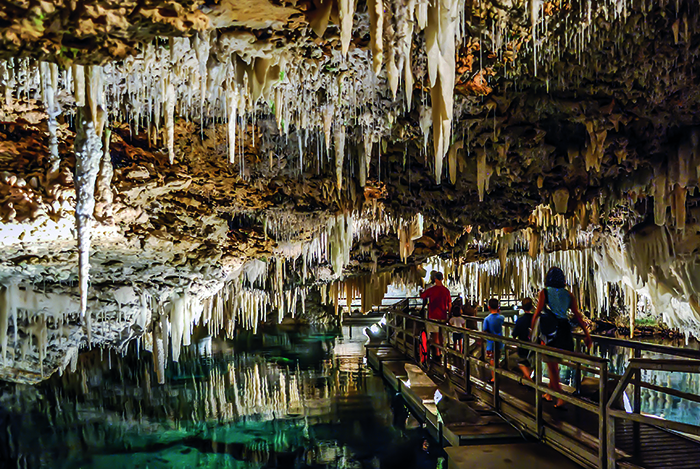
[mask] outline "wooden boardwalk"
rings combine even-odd
[[[496,384],[489,383],[492,367],[480,357],[479,346],[463,353],[442,346],[442,358],[438,362],[428,361],[422,365],[432,385],[411,385],[405,366],[418,363],[417,334],[425,320],[400,313],[389,316],[389,333],[386,341],[367,347],[368,361],[405,400],[438,441],[453,447],[476,445],[510,445],[508,451],[532,452],[531,444],[545,445],[563,455],[577,467],[612,469],[616,467],[629,469],[700,468],[700,443],[674,430],[699,435],[700,427],[651,418],[641,414],[638,409],[631,413],[620,411],[609,398],[613,389],[635,383],[635,393],[648,383],[641,382],[634,369],[654,365],[648,360],[633,360],[625,377],[607,373],[607,360],[574,353],[570,354],[545,347],[522,344],[535,350],[539,359],[549,355],[563,359],[568,366],[575,366],[580,380],[581,373],[587,373],[589,385],[579,387],[577,392],[570,388],[559,396],[567,400],[567,411],[557,409],[541,395],[548,390],[542,379],[542,366],[536,367],[536,383],[524,381],[519,374],[508,369],[507,358],[496,368]],[[483,417],[478,424],[444,424],[440,421],[434,399],[436,389],[445,394],[470,398],[468,405]],[[473,467],[507,467],[507,462],[489,459],[488,453],[468,452],[451,452],[447,454],[460,454],[463,461],[480,461],[484,464]],[[681,366],[676,371],[700,372],[700,360],[666,360],[665,367]],[[494,337],[477,331],[467,331],[467,336],[481,342]],[[506,344],[506,349],[522,345],[511,339],[497,338]],[[683,398],[694,398],[672,390],[667,391]],[[452,333],[452,328],[445,326],[445,334]],[[470,467],[455,463],[449,467]],[[540,464],[531,467],[548,467]]]

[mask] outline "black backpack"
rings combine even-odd
[[[547,288],[544,289],[545,297],[545,305],[540,315],[540,335],[546,344],[551,343],[556,338],[558,326],[558,319],[549,306]]]

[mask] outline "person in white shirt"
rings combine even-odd
[[[464,329],[466,327],[466,323],[465,319],[461,316],[461,307],[452,307],[451,317],[448,322],[449,325],[455,327]],[[464,334],[462,333],[453,332],[453,342],[455,347],[458,351],[462,352],[463,346]]]

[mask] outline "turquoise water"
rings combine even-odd
[[[179,363],[169,363],[163,385],[158,384],[151,356],[147,352],[132,350],[124,357],[95,350],[81,356],[77,370],[33,388],[6,384],[0,390],[0,459],[5,467],[106,469],[111,468],[398,468],[434,469],[441,464],[442,452],[405,408],[403,404],[366,365],[362,327],[337,331],[274,332],[255,336],[246,335],[233,342],[213,341],[214,356],[198,356],[198,343],[184,350]]]
[[[700,404],[658,391],[641,388],[641,412],[647,414],[674,421],[696,425],[700,422]],[[642,370],[642,380],[648,383],[669,388],[691,394],[700,395],[700,374],[660,371]],[[604,346],[596,345],[591,351],[593,355],[609,359],[608,371],[623,376],[633,352],[629,349],[615,346]],[[627,388],[623,397],[623,404],[628,411],[633,410],[634,400],[634,386],[630,384]],[[561,367],[561,374],[562,382],[574,386],[574,370],[567,367]],[[644,351],[643,358],[669,359],[678,359],[678,357]],[[680,347],[684,345],[677,341],[663,344]],[[545,377],[548,372],[544,371]]]
[[[641,412],[674,421],[696,425],[700,422],[700,404],[684,399],[672,396],[662,392],[641,388]],[[660,371],[642,370],[642,381],[653,384],[696,395],[700,395],[700,374]],[[632,354],[631,350],[618,347],[606,347],[597,351],[597,355],[609,358],[609,368],[610,372],[622,375],[626,369]],[[678,359],[680,358],[651,352],[643,352],[643,358],[664,359]],[[628,386],[626,393],[626,400],[627,410],[631,410],[633,403],[633,386]],[[680,348],[686,344],[677,343],[669,343],[663,345],[673,345]]]

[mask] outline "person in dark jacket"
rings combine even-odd
[[[521,308],[523,312],[517,320],[513,332],[513,338],[526,342],[530,342],[530,333],[533,315],[532,311],[533,303],[529,297],[522,300]],[[519,347],[518,350],[518,354],[519,358],[518,365],[524,376],[527,380],[532,380],[532,373],[531,364],[529,358],[529,350]]]

